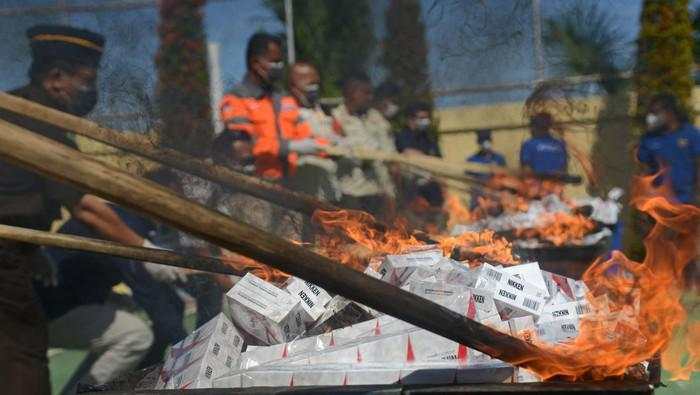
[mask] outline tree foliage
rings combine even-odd
[[[208,151],[213,133],[211,119],[209,84],[202,10],[205,0],[162,0],[160,4],[160,23],[158,31],[160,40],[160,45],[156,58],[158,77],[156,91],[159,114],[162,121],[162,144],[195,155],[205,155]]]
[[[321,93],[325,96],[338,96],[340,92],[338,83],[350,72],[366,71],[375,42],[371,17],[370,4],[368,0],[304,0],[293,2],[294,31],[296,55],[297,60],[309,61],[318,68],[322,76]],[[275,13],[280,21],[285,22],[285,16],[283,0],[266,0],[265,2]]]
[[[663,92],[675,94],[686,108],[690,110],[690,102],[693,85],[692,75],[693,57],[693,38],[687,0],[644,0],[641,18],[641,27],[639,35],[637,64],[635,72],[635,83],[638,96],[638,114],[645,111],[651,97],[655,94]]]
[[[596,179],[591,191],[596,194],[604,194],[614,187],[627,187],[633,166],[631,141],[632,125],[629,116],[631,101],[630,83],[620,76],[623,67],[619,65],[625,42],[624,35],[617,27],[616,22],[595,3],[587,2],[579,2],[559,16],[545,21],[544,37],[550,62],[568,74],[600,76],[599,85],[601,89],[602,103],[596,126],[596,139],[590,155]]]
[[[387,80],[397,84],[400,88],[399,101],[403,106],[407,105],[410,101],[417,100],[432,102],[428,64],[428,47],[425,34],[425,27],[421,17],[421,6],[419,0],[392,0],[385,13],[387,36],[383,44],[383,62],[388,71]]]

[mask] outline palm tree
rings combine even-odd
[[[630,144],[633,125],[629,115],[631,103],[631,85],[628,80],[621,77],[622,71],[628,66],[620,63],[626,43],[623,34],[617,29],[615,21],[595,3],[580,1],[559,16],[545,21],[544,40],[546,45],[549,64],[567,74],[584,75],[599,75],[598,89],[602,95],[602,104],[596,127],[597,139],[592,149],[591,158],[597,179],[591,189],[591,193],[602,194],[616,186],[627,188],[633,165],[633,148]]]

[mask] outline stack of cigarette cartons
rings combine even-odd
[[[156,389],[166,389],[211,388],[212,379],[226,375],[239,366],[239,359],[244,343],[243,339],[230,320],[224,314],[220,314],[171,347],[160,373]]]
[[[302,306],[301,301],[298,297],[291,295],[286,291],[249,273],[240,280],[234,286],[226,295],[228,306],[227,310],[231,315],[232,320],[240,329],[257,339],[264,344],[276,344],[291,340],[298,336],[305,331],[307,313]]]
[[[218,387],[382,384],[393,383],[460,383],[478,377],[481,381],[502,382],[504,377],[517,382],[539,381],[538,376],[524,369],[514,369],[482,353],[392,317],[381,314],[352,301],[328,293],[316,285],[293,277],[281,288],[248,274],[227,293],[228,313],[239,331],[254,339],[231,367],[224,365],[225,374],[213,373],[207,376],[207,366],[197,366],[197,377],[220,377],[213,383]],[[529,342],[561,343],[570,341],[578,335],[581,320],[607,308],[607,301],[604,296],[589,300],[588,290],[583,282],[542,271],[536,262],[507,267],[485,263],[473,268],[443,256],[440,250],[425,249],[401,255],[390,255],[376,265],[377,271],[369,271],[375,277],[441,305],[478,322]],[[611,314],[615,321],[630,326],[635,306]],[[165,366],[174,365],[169,359]]]

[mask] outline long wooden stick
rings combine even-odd
[[[344,157],[365,160],[389,162],[396,163],[402,166],[418,169],[428,172],[436,176],[468,183],[479,183],[479,180],[467,175],[468,172],[520,174],[518,171],[498,166],[467,162],[461,163],[452,163],[438,157],[434,157],[426,155],[407,155],[360,148],[331,147],[323,148],[330,156]]]
[[[230,266],[215,258],[196,256],[188,256],[179,254],[173,251],[129,246],[118,243],[97,239],[72,235],[53,233],[0,224],[0,238],[25,243],[70,249],[115,256],[143,262],[152,262],[171,266],[215,273],[235,275],[244,275],[245,273]]]
[[[330,292],[336,293],[504,361],[519,364],[536,369],[544,358],[551,359],[555,356],[521,340],[496,331],[437,304],[342,265],[283,239],[182,198],[155,183],[141,179],[99,162],[84,154],[10,123],[0,121],[0,157],[14,164],[96,194],[104,198],[132,208],[193,235],[324,287]]]
[[[299,192],[293,191],[272,183],[234,171],[224,166],[214,165],[172,149],[156,147],[148,138],[133,132],[121,132],[103,127],[91,121],[59,111],[19,97],[0,92],[0,108],[56,126],[69,133],[74,133],[149,159],[192,174],[273,203],[285,208],[303,213],[310,216],[318,209],[331,211],[340,209],[329,203]]]

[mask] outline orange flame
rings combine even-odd
[[[501,237],[496,236],[495,232],[488,230],[480,232],[467,232],[455,237],[440,237],[438,241],[445,255],[450,256],[455,249],[459,249],[460,255],[468,261],[472,265],[480,265],[483,260],[486,260],[506,265],[513,265],[519,262],[513,258],[511,243]],[[471,254],[474,259],[468,259]]]
[[[320,253],[362,271],[371,259],[385,254],[399,254],[430,245],[417,239],[412,235],[408,233],[403,223],[397,223],[394,227],[385,228],[378,224],[370,214],[364,212],[351,210],[329,211],[317,210],[314,214],[314,218],[323,228],[327,234],[319,238]],[[456,237],[433,236],[437,241],[444,254],[448,256],[457,248],[466,254],[468,261],[476,261],[476,257],[506,264],[512,264],[516,263],[512,255],[511,244],[504,239],[498,237],[491,230],[482,232],[468,232]]]
[[[221,253],[220,257],[223,262],[237,270],[244,272],[249,272],[262,279],[269,282],[280,283],[285,281],[290,276],[283,272],[244,256],[221,248]]]
[[[472,222],[474,219],[469,209],[465,206],[463,204],[460,198],[454,194],[446,193],[443,207],[443,211],[448,215],[447,226],[449,230],[456,225],[461,224],[466,224]]]
[[[517,229],[515,234],[519,237],[526,237],[531,238],[536,237],[550,242],[556,246],[561,246],[567,244],[575,244],[584,237],[596,227],[595,223],[590,219],[580,214],[572,214],[560,212],[544,214],[539,220],[539,224],[536,228],[528,229]]]
[[[537,344],[550,354],[523,362],[542,377],[547,378],[557,375],[573,379],[585,377],[596,379],[624,375],[630,367],[652,358],[659,352],[665,351],[666,368],[673,369],[673,377],[687,378],[693,370],[698,370],[698,323],[691,324],[685,341],[674,347],[669,347],[674,332],[687,318],[680,301],[683,279],[682,270],[696,255],[695,245],[700,217],[700,209],[694,206],[671,204],[668,199],[671,195],[667,187],[655,188],[652,184],[653,176],[637,179],[632,202],[638,209],[654,218],[656,224],[645,240],[647,255],[642,263],[631,261],[619,252],[614,252],[611,260],[595,262],[586,272],[583,277],[590,290],[588,298],[594,308],[593,313],[582,320],[579,336],[572,343],[553,345]],[[687,352],[691,356],[686,364],[669,360]],[[607,309],[596,302],[603,297],[607,300]],[[684,344],[689,350],[682,351]]]

